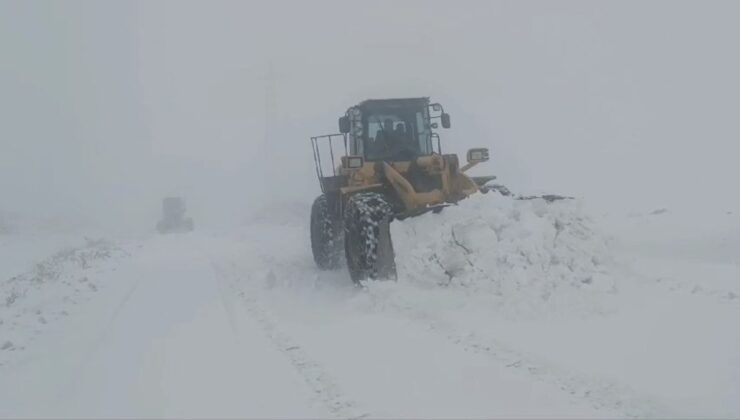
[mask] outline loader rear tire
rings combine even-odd
[[[344,222],[345,238],[345,252],[347,264],[352,280],[358,284],[365,279],[396,279],[396,271],[393,248],[390,236],[390,223],[393,215],[391,206],[382,194],[374,193],[358,193],[349,199],[346,206]]]
[[[323,194],[316,198],[312,206],[310,224],[311,246],[314,260],[318,267],[323,270],[337,269],[340,265],[341,257],[341,229],[331,214],[326,196]]]

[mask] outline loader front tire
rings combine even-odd
[[[358,284],[365,279],[396,279],[396,271],[393,248],[390,236],[390,224],[392,217],[392,207],[381,193],[358,193],[351,197],[347,203],[344,216],[345,244],[345,252],[347,264],[352,281]]]
[[[316,198],[312,206],[311,213],[310,227],[311,245],[314,260],[318,267],[323,270],[337,269],[340,265],[341,255],[341,230],[338,226],[330,211],[326,196],[323,194]]]

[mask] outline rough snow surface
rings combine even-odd
[[[548,204],[543,200],[514,200],[492,193],[474,196],[437,214],[394,222],[392,234],[396,252],[400,288],[410,284],[415,289],[454,291],[465,294],[465,299],[486,300],[489,306],[515,317],[553,316],[561,312],[590,314],[607,310],[605,299],[618,291],[609,242],[575,201],[567,200]]]
[[[3,248],[36,264],[7,267],[0,282],[0,362],[0,417],[95,417],[380,418],[508,418],[739,417],[740,409],[740,335],[736,325],[740,315],[739,265],[730,256],[740,251],[731,237],[735,219],[714,219],[687,232],[675,227],[692,222],[673,210],[634,217],[591,217],[579,202],[516,201],[492,193],[471,198],[437,213],[392,223],[399,281],[375,281],[354,288],[345,269],[320,272],[311,258],[308,234],[308,204],[288,205],[262,212],[237,231],[210,231],[82,244],[40,257],[17,241]]]
[[[84,246],[73,248],[65,248],[49,257],[36,263],[29,271],[13,276],[0,282],[0,336],[2,340],[0,346],[4,352],[0,353],[0,364],[17,352],[24,350],[26,345],[45,329],[48,324],[68,316],[75,306],[83,303],[92,298],[99,288],[107,286],[99,281],[101,274],[112,267],[109,260],[119,260],[125,257],[127,253],[113,244],[100,240],[88,240]]]

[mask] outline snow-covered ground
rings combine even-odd
[[[308,244],[307,203],[267,209],[237,231],[198,231],[181,235],[61,241],[2,237],[3,264],[0,288],[0,417],[188,417],[331,418],[735,417],[740,416],[740,266],[740,219],[731,213],[701,216],[669,211],[595,217],[578,202],[513,201],[493,193],[476,196],[442,212],[391,224],[399,275],[398,282],[370,282],[361,289],[352,286],[344,270],[325,272],[315,269]]]

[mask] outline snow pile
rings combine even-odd
[[[4,353],[24,349],[32,331],[38,334],[45,325],[61,317],[67,316],[71,306],[88,300],[100,287],[96,280],[97,274],[106,269],[100,265],[103,261],[128,255],[125,251],[108,242],[96,240],[88,240],[84,247],[65,249],[38,263],[28,272],[0,281],[0,364]]]
[[[442,289],[462,292],[465,300],[483,300],[486,306],[492,306],[516,317],[523,317],[566,312],[588,314],[607,310],[604,299],[616,293],[613,265],[608,239],[597,233],[590,218],[584,214],[578,202],[570,200],[547,203],[543,200],[516,200],[492,193],[473,196],[438,213],[391,223],[398,273],[398,286],[372,284],[369,288],[414,288],[409,294],[418,293],[419,289],[433,291]],[[448,292],[438,297],[440,301],[455,302]],[[415,299],[430,299],[426,296]]]

